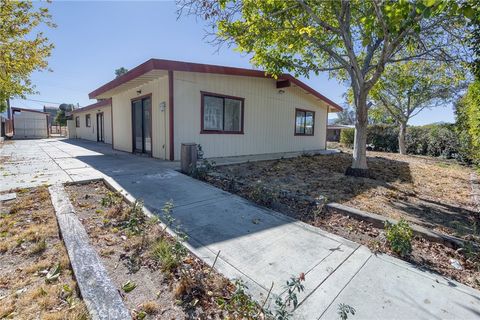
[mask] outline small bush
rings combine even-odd
[[[349,147],[353,147],[354,143],[354,137],[355,129],[353,128],[346,128],[341,130],[340,139],[340,143],[345,146],[351,148]]]
[[[413,232],[407,221],[402,218],[397,224],[392,224],[387,221],[385,224],[386,237],[391,249],[398,254],[403,257],[409,255],[412,250],[412,246],[411,241],[413,236]]]

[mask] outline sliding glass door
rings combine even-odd
[[[133,152],[147,154],[151,155],[152,152],[151,123],[152,118],[151,113],[151,98],[147,97],[132,101],[132,108],[133,138]]]

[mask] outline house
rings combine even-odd
[[[354,126],[352,125],[328,125],[327,128],[327,141],[330,142],[339,142],[340,140],[341,132],[343,129],[350,128],[354,128]]]
[[[160,159],[179,160],[181,144],[194,142],[201,145],[206,157],[218,157],[320,150],[326,149],[326,137],[328,113],[343,110],[340,106],[294,77],[285,73],[276,80],[263,71],[257,70],[156,59],[151,59],[89,93],[89,98],[105,101],[111,101],[112,148],[119,150],[146,154]],[[85,119],[79,114],[80,127]]]
[[[20,139],[45,138],[49,137],[48,128],[48,122],[49,114],[38,110],[28,109],[24,108],[12,107],[13,131],[13,138]]]
[[[71,115],[72,119],[71,124],[68,129],[70,138],[77,138],[112,144],[111,100],[109,99],[104,99],[85,107],[72,110]]]

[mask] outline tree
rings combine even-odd
[[[475,80],[468,88],[467,93],[456,103],[456,127],[464,150],[462,151],[468,154],[468,159],[479,165],[480,165],[480,80]]]
[[[115,72],[116,78],[117,78],[124,74],[128,72],[129,70],[123,67],[116,69]]]
[[[443,64],[424,61],[407,61],[396,64],[387,66],[381,78],[371,90],[371,97],[376,107],[384,110],[399,126],[399,133],[398,137],[399,151],[402,154],[406,154],[406,147],[405,142],[407,125],[409,120],[423,110],[433,108],[451,102],[455,99],[455,94],[461,90],[465,76],[462,68],[457,68]]]
[[[65,126],[67,122],[66,112],[71,112],[76,107],[72,104],[61,103],[59,107],[59,111],[56,116],[55,121],[57,123],[61,126]]]
[[[343,111],[337,113],[337,117],[334,121],[335,124],[348,125],[353,125],[355,122],[355,110],[354,110],[347,105],[343,109]]]
[[[9,99],[13,97],[20,97],[25,98],[25,94],[32,94],[36,93],[35,88],[30,79],[31,72],[46,70],[48,66],[47,58],[51,55],[52,50],[54,46],[42,32],[38,31],[41,25],[45,25],[49,27],[55,27],[51,20],[51,16],[47,8],[43,7],[35,8],[31,1],[22,1],[0,0],[0,111],[4,111],[5,107],[9,104]]]
[[[239,51],[252,54],[252,63],[263,67],[270,75],[279,76],[284,70],[308,77],[313,73],[327,72],[348,82],[353,92],[356,113],[354,150],[352,166],[347,170],[347,174],[359,176],[369,176],[366,158],[366,130],[368,122],[367,95],[383,74],[386,65],[414,59],[431,60],[454,60],[461,54],[465,55],[462,46],[456,46],[462,38],[462,30],[465,26],[464,19],[459,13],[466,9],[453,1],[443,0],[391,1],[371,0],[347,1],[349,0],[327,1],[299,0],[269,1],[245,0],[241,1],[227,0],[216,1],[212,0],[180,0],[179,14],[192,14],[202,17],[210,23],[214,44],[236,45]]]

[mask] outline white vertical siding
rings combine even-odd
[[[145,84],[119,93],[112,96],[114,144],[115,149],[132,152],[132,114],[131,103],[132,99],[149,94],[152,95],[152,152],[153,157],[163,159],[168,158],[168,142],[166,134],[169,126],[165,124],[168,122],[167,109],[164,111],[160,111],[160,103],[165,102],[168,108],[168,77],[165,76],[152,80]],[[137,93],[140,89],[142,93]]]
[[[327,113],[327,105],[322,101],[295,86],[284,88],[284,93],[280,94],[274,79],[255,78],[251,77],[184,72],[174,72],[174,114],[175,160],[180,158],[180,144],[186,142],[194,142],[202,145],[206,157],[215,157],[284,152],[316,150],[325,149]],[[245,98],[244,111],[244,134],[200,134],[201,126],[201,91],[240,97]],[[296,108],[305,109],[315,111],[315,123],[314,136],[294,136]]]
[[[89,140],[93,141],[97,141],[97,113],[103,112],[104,116],[104,142],[110,144],[112,143],[112,137],[111,106],[104,106],[86,111],[75,112],[73,116],[73,126],[75,126],[75,118],[78,116],[80,120],[80,127],[75,127],[75,137],[77,138]],[[86,128],[86,114],[90,114],[91,122],[91,126]]]

